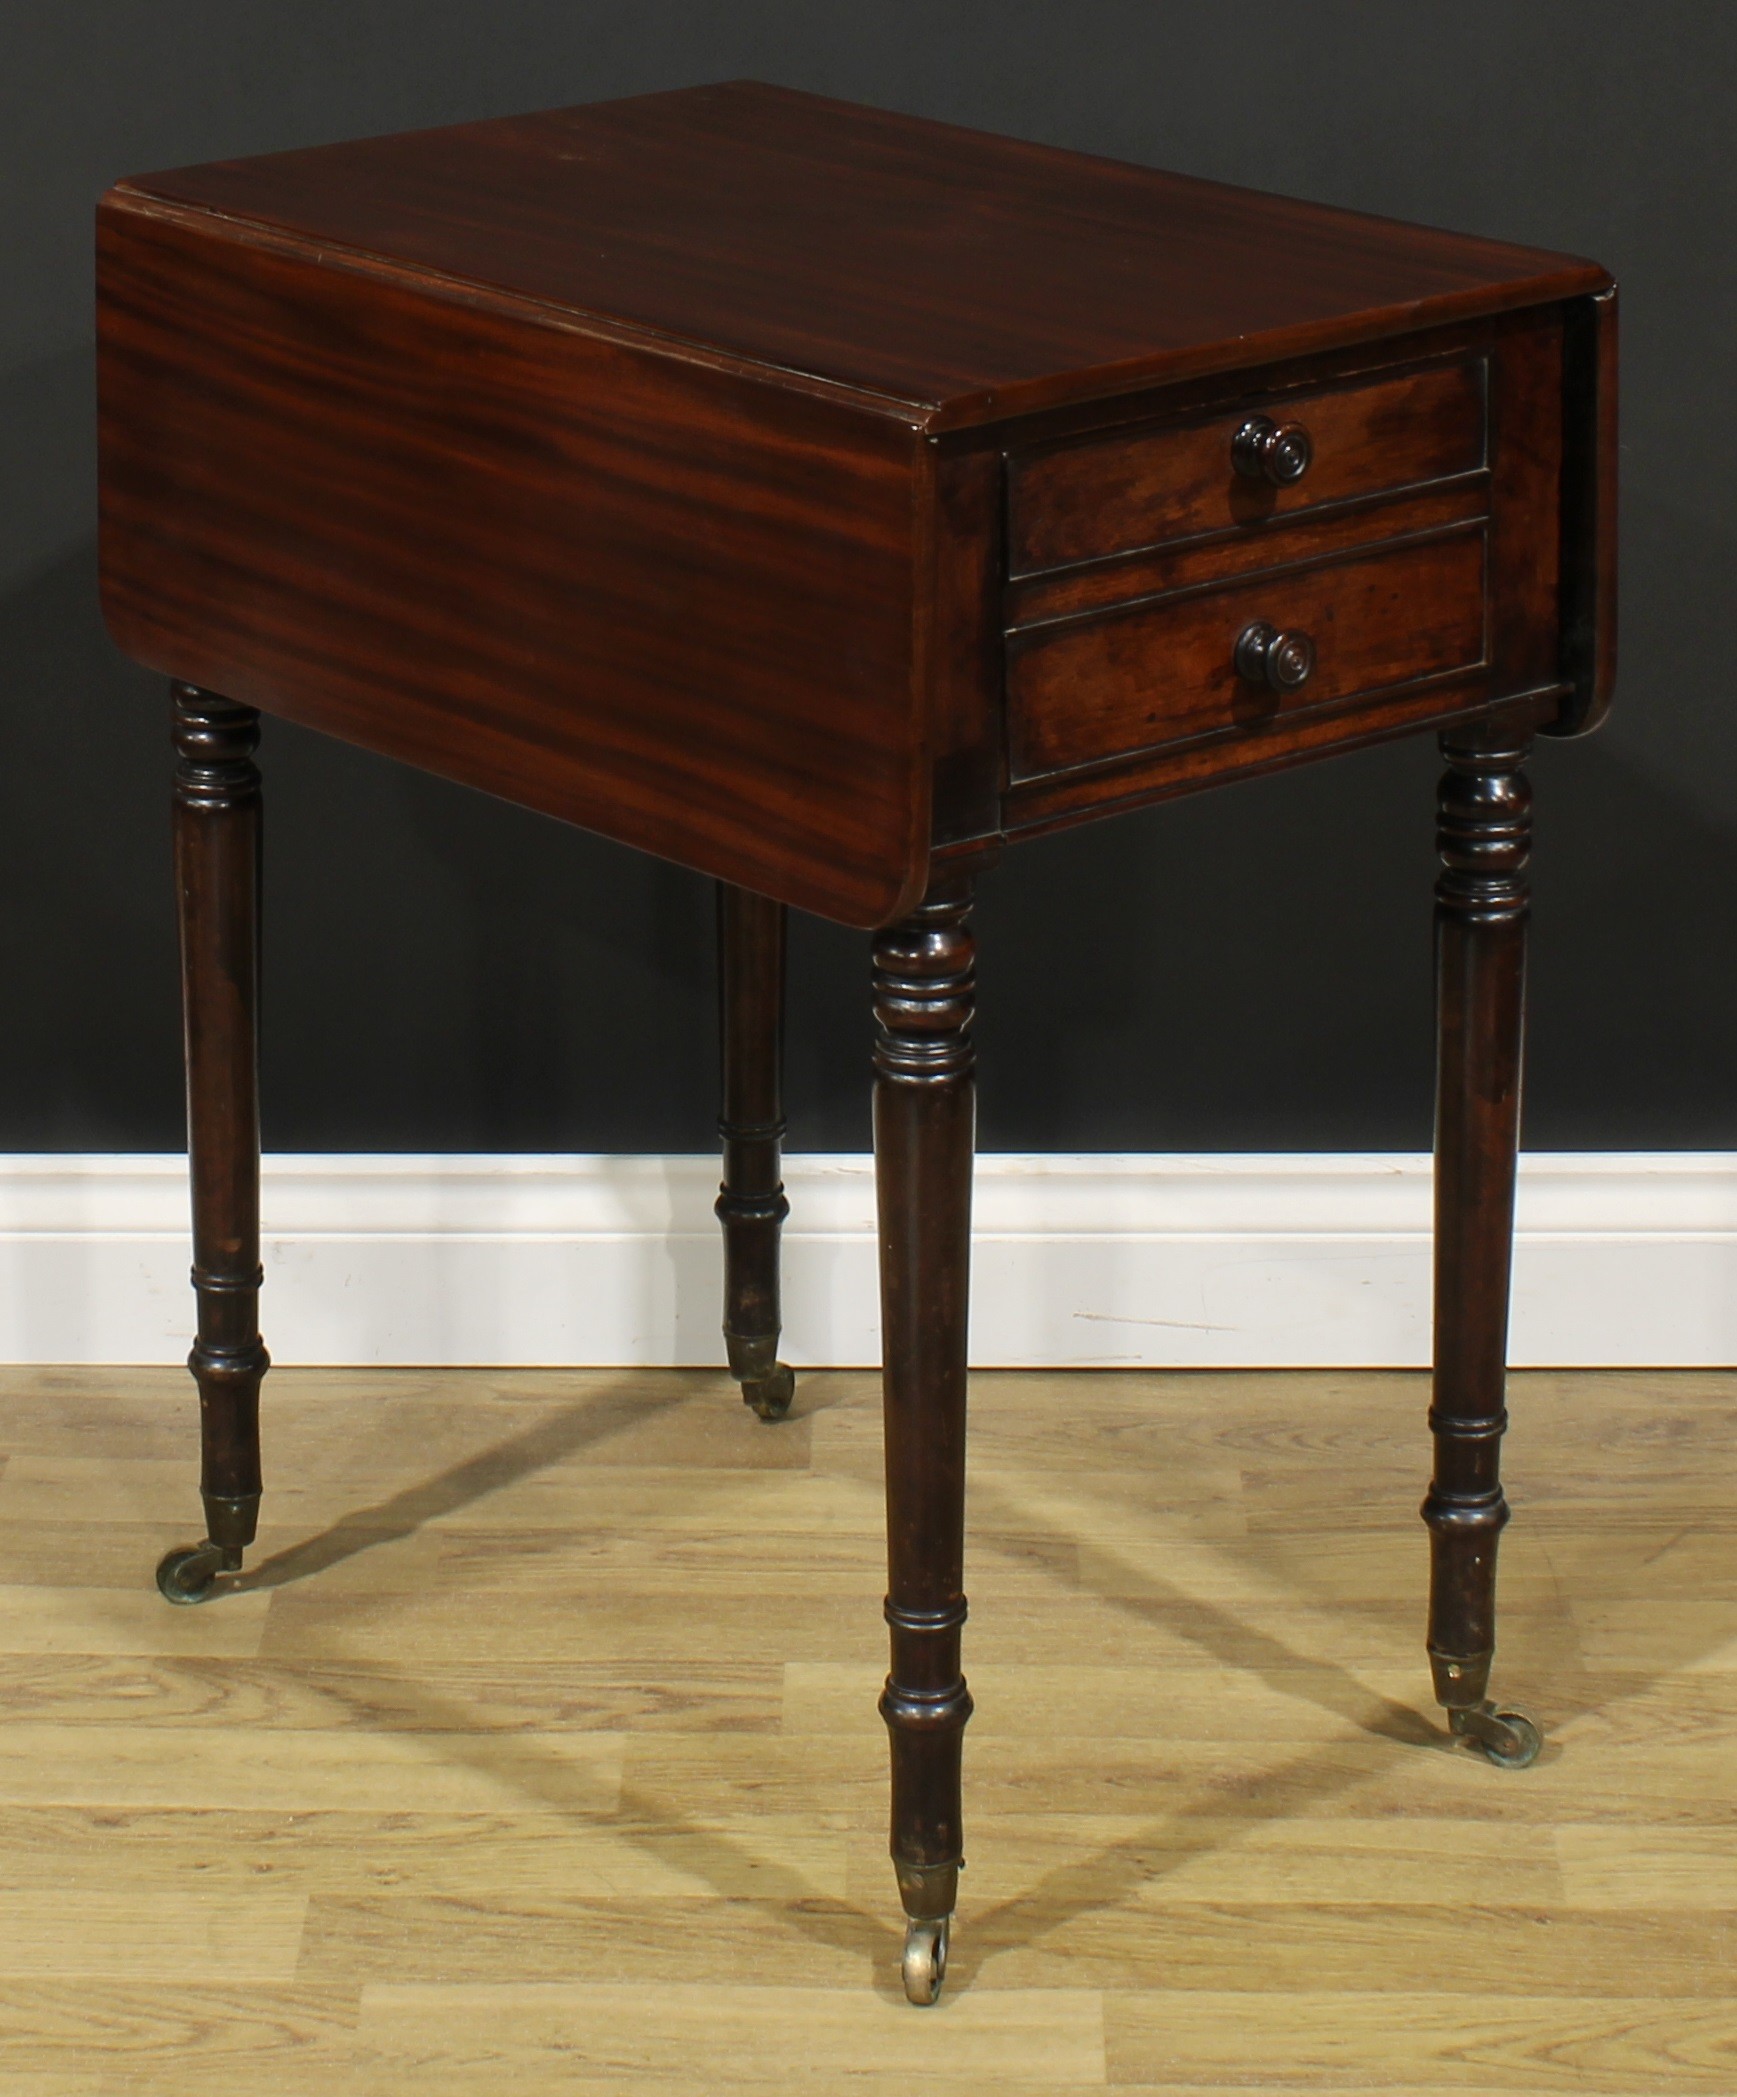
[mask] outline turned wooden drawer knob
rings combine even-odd
[[[1239,675],[1249,684],[1263,684],[1280,693],[1292,692],[1305,684],[1314,670],[1315,648],[1308,634],[1298,631],[1281,631],[1268,622],[1255,622],[1246,627],[1237,640],[1234,663]]]
[[[1235,470],[1244,477],[1266,481],[1281,488],[1302,480],[1313,459],[1312,441],[1306,428],[1299,423],[1276,424],[1270,417],[1256,415],[1245,420],[1232,439],[1232,459]]]

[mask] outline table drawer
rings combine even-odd
[[[1015,576],[1164,544],[1170,540],[1257,526],[1326,503],[1392,492],[1482,468],[1486,449],[1486,365],[1481,355],[1336,388],[1252,399],[1205,415],[1082,441],[1009,461],[1009,560]],[[1306,430],[1311,455],[1299,478],[1276,485],[1247,446],[1242,454],[1247,473],[1232,458],[1240,430],[1261,418],[1271,428]]]
[[[1475,669],[1486,661],[1486,537],[1480,525],[1426,541],[1405,540],[1353,559],[1280,570],[1015,631],[1007,640],[1007,700],[1010,777],[1016,782],[1240,727],[1259,728],[1281,714],[1334,705],[1417,680]],[[1239,669],[1239,645],[1252,628],[1306,638],[1314,659],[1302,683],[1277,686],[1262,674],[1257,643],[1248,644]]]

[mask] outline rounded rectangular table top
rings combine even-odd
[[[1610,279],[1595,263],[966,130],[752,82],[734,82],[226,162],[133,179],[131,192],[272,227],[885,400],[936,430],[1114,391],[1601,289]]]
[[[1503,702],[1525,701],[1546,725],[1585,726],[1609,687],[1614,447],[1614,306],[1598,265],[741,82],[143,175],[114,186],[97,214],[103,605],[119,646],[170,676],[361,744],[780,900],[861,927],[892,922],[922,897],[937,855],[991,855],[1005,837]],[[1319,516],[1488,474],[1490,656],[1469,647],[1457,568],[1447,651],[1400,660],[1399,696],[1332,719],[1291,708],[1252,724],[1223,702],[1226,648],[1181,692],[1173,620],[1080,707],[1114,712],[1108,731],[1060,716],[1053,676],[1036,711],[1010,716],[1004,627],[1010,592],[1058,563],[1092,571],[1074,590],[1150,593],[1142,548],[1217,532],[1225,559],[1291,508]],[[1317,459],[1303,491],[1251,491],[1232,470],[1240,401],[1271,396],[1314,417]],[[1393,621],[1342,645],[1323,691],[1363,694]],[[1169,731],[1183,718],[1219,724],[1182,758]],[[1138,739],[1163,683],[1165,732]]]

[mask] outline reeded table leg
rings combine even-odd
[[[207,1598],[217,1573],[240,1570],[243,1549],[255,1539],[260,1491],[258,1388],[270,1362],[257,1328],[260,1283],[257,1035],[261,820],[260,777],[252,758],[259,736],[257,712],[182,683],[172,689],[175,749],[174,845],[182,956],[197,1335],[188,1363],[201,1395],[202,1495],[208,1536],[200,1546],[171,1552],[158,1568],[158,1586],[169,1601],[186,1604]]]
[[[912,2002],[932,2003],[940,1992],[962,1855],[960,1749],[972,1703],[961,1671],[960,1637],[967,1610],[962,1586],[968,1293],[974,1113],[973,1059],[974,944],[969,925],[969,884],[940,885],[910,919],[877,933],[874,946],[875,1068],[874,1120],[881,1265],[891,1668],[879,1706],[890,1731],[892,1770],[891,1851],[907,1919],[903,1983]]]
[[[721,1067],[723,1180],[715,1209],[723,1227],[725,1258],[725,1336],[729,1365],[747,1403],[764,1420],[785,1417],[794,1393],[794,1372],[777,1361],[780,1326],[780,1227],[789,1210],[781,1178],[784,983],[787,915],[783,905],[731,884],[717,883]]]
[[[1444,869],[1437,886],[1438,1083],[1435,1152],[1435,1372],[1430,1424],[1435,1440],[1434,1477],[1421,1511],[1432,1536],[1428,1646],[1437,1700],[1446,1707],[1453,1730],[1503,1766],[1525,1766],[1539,1753],[1539,1730],[1525,1714],[1496,1706],[1486,1695],[1493,1654],[1497,1544],[1509,1513],[1500,1482],[1521,1071],[1531,794],[1522,770],[1531,739],[1490,725],[1444,733],[1438,845]]]

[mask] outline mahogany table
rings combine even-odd
[[[1615,289],[1597,265],[1010,141],[746,82],[161,173],[117,185],[99,207],[102,588],[118,644],[174,680],[175,832],[185,1000],[206,1541],[159,1569],[169,1600],[198,1601],[240,1568],[260,1502],[256,1041],[260,710],[285,716],[709,873],[720,882],[727,1353],[748,1401],[773,1420],[791,1403],[778,1351],[783,936],[787,905],[872,931],[888,1523],[893,1862],[908,1923],[903,1979],[915,2002],[939,1992],[960,1865],[966,1316],[973,1148],[971,883],[1009,841],[1415,730],[1439,732],[1437,1228],[1429,1665],[1453,1729],[1500,1764],[1534,1757],[1537,1728],[1489,1696],[1520,1054],[1531,737],[1583,733],[1605,711],[1614,663]]]

